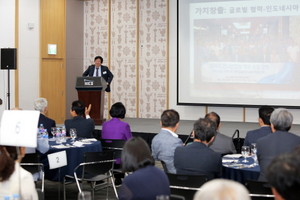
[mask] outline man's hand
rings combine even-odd
[[[85,107],[85,115],[89,115],[91,109],[91,105],[90,103],[88,107]]]

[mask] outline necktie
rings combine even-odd
[[[99,75],[99,68],[96,68],[96,77],[100,76]]]

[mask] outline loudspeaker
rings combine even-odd
[[[6,49],[1,49],[1,68],[2,70],[6,70],[10,69],[13,70],[17,69],[17,52],[16,48],[4,48]]]

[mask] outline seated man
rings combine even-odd
[[[216,152],[223,154],[221,155],[227,154],[231,154],[236,153],[236,151],[232,138],[220,133],[219,130],[221,126],[220,120],[220,116],[216,113],[215,112],[211,112],[206,115],[205,118],[208,118],[217,124],[217,129],[216,134],[214,140],[210,143],[209,148],[215,151]]]
[[[179,115],[177,111],[170,109],[172,110],[166,110],[162,113],[160,122],[162,127],[161,131],[153,138],[151,147],[152,149],[152,156],[153,156],[155,160],[160,160],[165,162],[167,169],[169,173],[176,173],[176,172],[173,161],[175,148],[183,145],[182,140],[178,138],[178,136],[175,132],[177,131],[179,124]]]
[[[282,108],[278,108],[273,111],[270,118],[272,133],[264,137],[257,140],[257,155],[260,166],[260,172],[259,181],[266,181],[265,175],[268,167],[273,158],[282,153],[290,152],[294,150],[294,148],[300,145],[300,137],[292,133],[288,132],[292,126],[293,118],[292,114],[287,110]]]
[[[295,200],[300,198],[300,178],[299,180],[300,174],[300,157],[298,151],[296,155],[295,151],[294,153],[288,153],[282,154],[273,159],[267,170],[267,174],[266,176],[269,183],[272,187],[272,191],[275,196],[275,200]]]
[[[272,113],[274,110],[275,109],[269,106],[263,106],[259,108],[259,124],[261,128],[247,132],[244,143],[244,146],[251,146],[252,143],[256,143],[258,139],[266,136],[272,132],[271,130],[270,117]]]
[[[47,131],[49,134],[51,131],[51,127],[56,127],[56,125],[55,121],[45,116],[48,110],[48,103],[46,99],[44,98],[39,98],[34,101],[34,109],[38,111],[40,111],[40,115],[38,125],[39,128],[40,124],[43,124],[44,128],[48,130]],[[51,136],[51,134],[48,135]]]
[[[249,193],[245,186],[235,181],[223,179],[217,179],[208,182],[201,186],[201,190],[197,191],[197,192],[194,197],[194,200],[225,200],[223,199],[230,200],[249,200],[251,199],[249,195]]]
[[[69,136],[70,127],[71,128],[75,128],[77,133],[77,138],[93,138],[93,134],[92,133],[95,128],[94,121],[93,119],[89,118],[89,115],[90,105],[89,108],[87,108],[85,107],[83,102],[78,100],[72,103],[72,107],[71,108],[70,113],[73,118],[71,119],[66,119],[64,123],[66,127],[67,135]],[[87,119],[84,118],[84,114],[86,114]]]
[[[213,141],[216,133],[216,124],[208,118],[203,118],[205,119],[200,119],[195,122],[193,131],[194,141],[190,144],[186,146],[180,146],[175,149],[174,160],[174,165],[176,169],[177,174],[192,175],[207,175],[208,179],[212,179],[221,177],[222,173],[222,158],[220,153],[215,152],[207,146]]]

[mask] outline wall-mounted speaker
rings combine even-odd
[[[2,49],[1,50],[1,69],[4,70],[8,70],[8,69],[12,70],[16,70],[17,68],[17,49],[15,48],[4,48]]]

